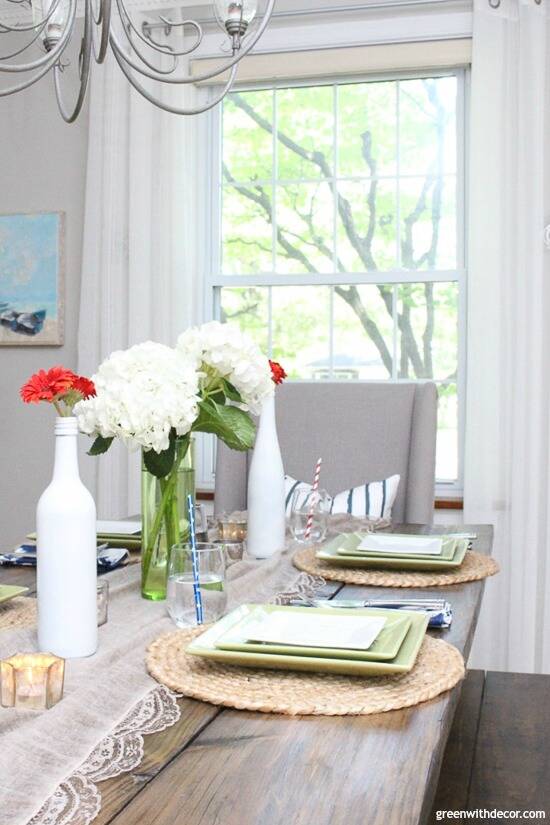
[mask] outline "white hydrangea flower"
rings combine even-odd
[[[161,344],[148,341],[125,350],[115,352],[102,363],[93,379],[98,395],[78,403],[74,410],[81,431],[90,435],[100,435],[105,438],[118,437],[131,449],[155,450],[158,454],[169,447],[169,431],[174,427],[178,435],[184,435],[189,432],[198,414],[198,376],[194,360],[185,357],[182,353]]]
[[[216,370],[238,390],[247,409],[254,413],[259,413],[264,399],[273,394],[274,388],[269,361],[252,339],[237,327],[216,321],[212,321],[201,326],[188,329],[178,337],[177,350],[185,356],[194,359],[198,369],[203,363]]]

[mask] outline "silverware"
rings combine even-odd
[[[367,607],[393,609],[399,610],[404,609],[419,612],[426,612],[429,616],[429,626],[433,628],[448,628],[452,622],[452,609],[450,603],[442,599],[430,599],[414,598],[397,600],[399,599],[375,599],[357,600],[335,599],[331,600],[302,597],[292,599],[289,604],[295,606],[315,608],[363,608]]]
[[[302,597],[293,599],[288,603],[294,606],[326,607],[343,608],[363,608],[367,607],[394,608],[400,607],[414,609],[439,610],[443,610],[447,602],[443,599],[391,599],[387,600],[381,599],[368,599],[364,600],[342,599],[322,599]]]

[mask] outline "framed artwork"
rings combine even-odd
[[[64,213],[45,213],[0,215],[0,346],[55,346],[63,344],[64,321],[64,274],[65,218]]]

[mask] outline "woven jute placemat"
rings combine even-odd
[[[291,715],[322,715],[333,716],[374,714],[412,706],[431,699],[454,687],[464,676],[464,663],[460,652],[448,643],[426,636],[413,669],[407,674],[389,677],[360,677],[247,668],[226,665],[186,654],[187,644],[204,629],[194,628],[175,632],[159,637],[148,649],[146,661],[148,671],[155,679],[173,690],[186,696],[213,704],[245,710]]]
[[[298,550],[293,557],[293,563],[297,569],[325,579],[358,585],[371,585],[385,587],[414,587],[445,586],[484,579],[499,572],[499,566],[493,558],[471,551],[467,552],[461,567],[445,572],[428,571],[424,572],[409,570],[405,571],[342,567],[325,562],[316,557],[314,548],[309,547]]]
[[[19,627],[25,627],[34,625],[37,621],[36,599],[28,597],[16,597],[0,606],[0,630],[11,629]]]

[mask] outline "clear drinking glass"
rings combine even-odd
[[[330,510],[330,497],[326,490],[321,489],[307,493],[298,488],[293,495],[291,505],[290,525],[292,534],[295,540],[301,543],[314,543],[322,541],[326,536],[328,525],[328,517]]]
[[[245,545],[243,541],[228,541],[221,539],[214,539],[213,544],[223,549],[225,556],[226,566],[229,566],[234,563],[243,559]]]
[[[172,546],[168,563],[167,606],[169,615],[179,628],[197,625],[192,557],[192,549],[189,543]],[[225,571],[226,567],[224,549],[219,545],[208,543],[196,543],[200,591],[203,611],[203,623],[215,621],[224,614],[227,602]]]

